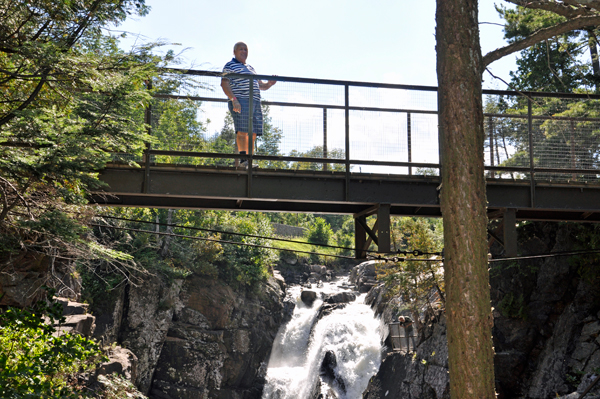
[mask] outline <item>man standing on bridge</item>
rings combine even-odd
[[[252,114],[253,148],[253,152],[256,149],[255,144],[256,137],[262,135],[263,127],[263,116],[260,101],[261,101],[260,90],[267,90],[277,82],[273,80],[266,82],[259,80],[253,80],[253,110],[250,110],[249,103],[250,79],[236,78],[226,78],[227,74],[231,73],[242,74],[256,74],[255,70],[246,61],[248,54],[248,48],[246,44],[242,42],[238,42],[234,46],[233,52],[235,57],[224,66],[221,84],[222,89],[229,99],[228,106],[234,122],[234,127],[236,131],[236,141],[239,154],[246,154],[249,152],[248,127],[249,115]],[[248,163],[247,159],[242,159],[240,164],[247,167]],[[236,159],[236,166],[239,164]]]

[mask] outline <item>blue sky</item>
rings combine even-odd
[[[145,0],[152,9],[148,16],[141,18],[131,18],[116,29],[130,32],[129,38],[122,43],[125,49],[134,42],[154,41],[160,39],[181,45],[173,47],[177,52],[183,51],[184,67],[219,71],[232,56],[232,45],[238,41],[247,42],[249,49],[248,62],[261,74],[273,74],[284,76],[423,85],[436,85],[435,42],[435,1],[375,0],[370,2],[355,0],[306,0],[295,2],[267,0]],[[483,54],[504,45],[502,27],[494,24],[480,24],[482,50]],[[493,73],[509,81],[509,71],[515,69],[515,56],[510,56],[491,65]],[[480,22],[502,23],[494,8],[494,1],[480,1]],[[503,83],[484,73],[484,88],[506,88]]]

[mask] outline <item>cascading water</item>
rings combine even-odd
[[[317,321],[318,312],[323,302],[320,294],[335,294],[343,291],[347,280],[345,278],[333,283],[324,283],[322,287],[310,289],[318,294],[312,306],[308,306],[300,300],[301,286],[291,287],[288,291],[297,302],[292,318],[279,332],[274,344],[267,371],[267,380],[263,393],[263,399],[313,399],[316,386],[322,398],[359,399],[366,388],[371,377],[378,371],[381,361],[381,347],[379,328],[379,323],[370,307],[364,304],[365,293],[342,308],[337,308]],[[327,370],[323,374],[322,365],[325,359]],[[317,385],[320,378],[320,389]]]

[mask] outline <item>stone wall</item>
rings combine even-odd
[[[307,229],[302,227],[291,226],[277,223],[271,223],[275,233],[280,236],[291,237],[303,237],[307,231]]]

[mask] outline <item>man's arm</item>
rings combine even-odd
[[[222,78],[221,82],[221,86],[223,91],[230,100],[232,100],[233,108],[234,112],[241,112],[241,106],[239,102],[235,96],[231,88],[229,81],[229,79],[223,78]]]

